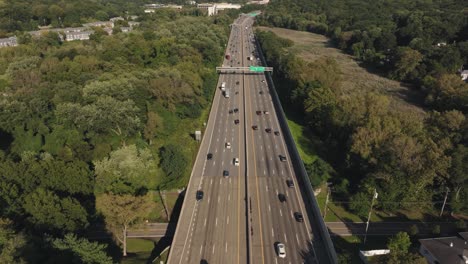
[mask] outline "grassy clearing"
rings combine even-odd
[[[361,264],[362,262],[359,257],[359,250],[385,249],[386,247],[388,237],[374,236],[368,236],[365,246],[363,243],[363,237],[353,236],[341,237],[337,236],[333,236],[332,239],[333,242],[338,255],[349,254],[350,260],[348,263],[353,264]]]
[[[418,96],[411,90],[409,85],[388,79],[370,71],[371,69],[361,67],[359,63],[350,55],[344,53],[333,46],[329,39],[322,35],[302,31],[298,31],[280,28],[258,27],[259,29],[273,32],[279,36],[294,41],[295,44],[288,49],[306,61],[314,61],[322,57],[330,57],[336,60],[340,67],[341,73],[337,78],[341,78],[341,89],[344,94],[358,90],[368,92],[375,91],[391,95],[393,108],[403,111],[414,111],[422,115],[424,111],[413,104]]]
[[[128,257],[122,259],[121,263],[124,264],[138,264],[147,263],[147,262],[150,257],[156,241],[143,239],[138,239],[132,238],[127,240],[127,249]]]
[[[305,163],[312,163],[317,157],[314,153],[313,149],[313,145],[311,141],[308,136],[310,133],[306,132],[307,128],[296,122],[288,119],[288,126],[293,136],[294,140],[296,143],[298,151],[302,159]]]

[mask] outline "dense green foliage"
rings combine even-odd
[[[21,45],[0,50],[0,263],[34,262],[67,263],[109,263],[113,261],[105,254],[108,247],[87,241],[84,235],[97,225],[106,227],[118,244],[122,243],[123,231],[139,220],[146,219],[154,205],[153,192],[160,188],[177,188],[185,185],[196,143],[184,129],[201,126],[201,115],[209,106],[217,78],[215,67],[222,59],[231,19],[225,15],[217,18],[197,17],[170,10],[161,10],[153,14],[139,16],[140,26],[130,33],[117,32],[109,37],[103,30],[96,30],[89,41],[61,42],[56,33],[48,33],[38,39],[19,33]],[[67,26],[75,26],[87,20],[106,19],[110,16],[121,15],[124,10],[132,11],[139,1],[64,1],[50,5],[49,1],[5,1],[0,7],[0,28],[6,31],[29,30],[42,23]]]
[[[430,111],[425,115],[406,110],[396,109],[390,96],[376,91],[348,90],[343,87],[340,78],[340,66],[332,59],[325,56],[311,62],[306,62],[287,49],[293,43],[266,31],[260,31],[257,35],[269,65],[275,68],[275,77],[278,92],[286,108],[304,116],[304,123],[314,134],[310,136],[320,139],[325,159],[332,164],[336,171],[330,175],[338,199],[348,202],[349,208],[364,218],[368,212],[374,187],[380,195],[376,203],[377,208],[393,212],[399,208],[432,208],[440,205],[432,201],[442,201],[446,186],[452,190],[451,209],[457,211],[467,211],[466,191],[468,187],[468,176],[466,168],[466,147],[468,143],[468,126],[467,113],[459,110],[454,107],[442,112]],[[329,177],[316,177],[325,174],[327,166],[306,165],[316,188]],[[458,100],[453,96],[451,100]]]
[[[259,19],[260,24],[307,31],[329,35],[338,47],[353,55],[358,59],[385,72],[390,77],[395,79],[414,83],[424,94],[426,104],[438,110],[446,110],[455,109],[468,112],[468,86],[461,81],[459,77],[450,75],[456,73],[464,64],[468,64],[468,17],[466,13],[466,0],[422,1],[388,0],[371,1],[357,0],[348,1],[337,0],[273,0]]]

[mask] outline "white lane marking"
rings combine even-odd
[[[268,186],[265,186],[266,192],[268,192]]]
[[[220,203],[220,196],[218,196],[218,203]]]
[[[279,193],[277,189],[276,190],[276,195],[280,194]]]
[[[282,210],[280,208],[279,213],[280,211],[280,215],[282,218],[283,214],[282,216]]]
[[[262,145],[260,145],[260,148],[263,149]]]
[[[213,163],[213,167],[216,163],[216,162],[215,160]]]
[[[216,216],[215,225],[216,226],[217,226],[218,218]]]
[[[199,253],[201,256],[203,245],[200,247],[200,251]]]
[[[229,225],[229,215],[227,218],[227,225]]]
[[[284,232],[284,237],[286,244],[288,242],[287,239],[286,234]]]
[[[219,142],[219,138],[217,138],[217,142]]]
[[[268,147],[269,150],[271,148],[269,144]]]
[[[273,168],[272,173],[273,174],[275,174],[275,170]]]
[[[278,261],[276,257],[275,260],[275,264],[278,264]]]
[[[215,244],[213,246],[212,253],[214,256],[215,248]]]
[[[296,238],[298,245],[300,245],[299,238],[298,239],[298,234],[296,232]]]
[[[210,202],[210,197],[208,197],[208,205]]]
[[[264,169],[264,175],[266,175],[266,171]]]
[[[271,208],[269,203],[268,207],[270,212],[271,212]]]
[[[230,201],[230,193],[228,196],[228,201]]]
[[[225,247],[225,251],[227,254],[227,243],[226,241]]]
[[[271,232],[273,238],[274,236],[274,231],[272,227]]]
[[[284,175],[284,170],[283,171],[282,169],[281,174]]]
[[[213,179],[210,180],[210,185],[212,185]]]
[[[222,161],[222,167],[224,165],[224,161]]]
[[[204,223],[205,228],[206,227],[207,219],[205,217]]]
[[[231,178],[229,178],[229,184],[231,184]]]

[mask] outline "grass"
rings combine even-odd
[[[361,264],[362,262],[359,256],[359,250],[364,250],[385,249],[387,242],[388,237],[374,236],[368,236],[365,246],[363,243],[363,237],[353,236],[340,237],[338,236],[333,236],[332,239],[333,242],[338,255],[344,255],[348,254],[350,258],[348,264]]]
[[[306,61],[312,62],[323,57],[332,57],[340,67],[341,75],[336,77],[341,79],[341,89],[345,95],[357,90],[367,92],[373,91],[391,95],[393,108],[403,111],[414,111],[422,116],[424,111],[413,103],[419,100],[419,96],[412,91],[410,85],[401,83],[378,75],[376,70],[362,67],[352,56],[344,53],[340,50],[334,47],[330,40],[322,35],[302,31],[298,31],[280,28],[258,27],[261,30],[270,31],[281,37],[292,40],[295,44],[287,50],[296,54]]]
[[[313,148],[313,144],[308,136],[310,132],[308,134],[307,128],[296,122],[290,119],[288,119],[288,126],[295,141],[297,146],[298,151],[302,159],[305,163],[312,163],[317,157],[314,153]]]
[[[139,264],[146,263],[150,257],[151,255],[152,249],[153,251],[155,241],[151,240],[131,238],[127,240],[127,250],[128,256],[122,259],[121,263],[124,264]]]

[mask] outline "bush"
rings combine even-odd
[[[320,158],[318,158],[312,163],[304,164],[310,180],[312,185],[314,188],[319,186],[328,180],[333,170],[331,166]]]

